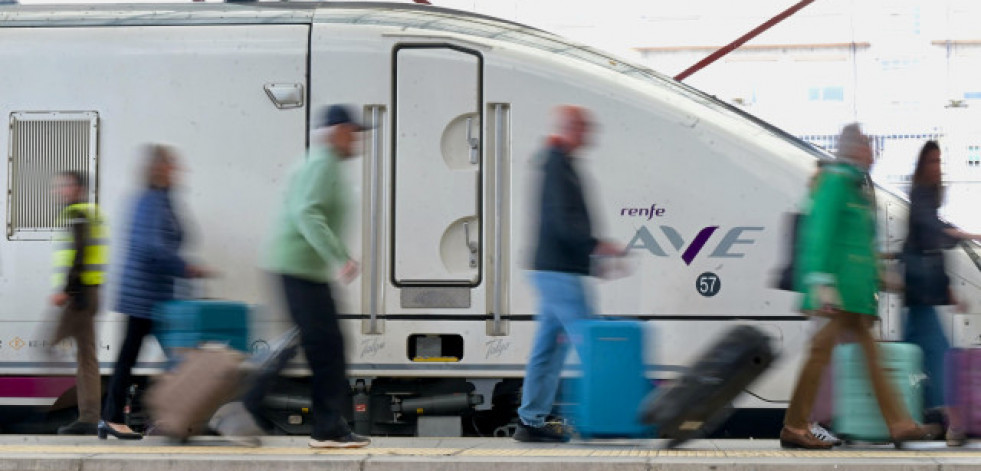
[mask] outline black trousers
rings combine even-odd
[[[126,389],[130,385],[132,377],[132,371],[138,356],[145,336],[151,334],[153,327],[152,319],[128,316],[125,336],[113,374],[110,380],[105,404],[102,413],[103,420],[115,423],[125,423],[124,410],[126,403]]]
[[[312,373],[311,384],[311,412],[314,420],[312,438],[320,440],[340,437],[350,433],[350,429],[341,412],[346,403],[350,390],[345,369],[344,343],[338,320],[336,307],[328,284],[312,282],[287,275],[280,275],[289,312],[300,331],[300,342]],[[247,408],[255,415],[258,411],[262,398],[268,391],[273,379],[295,353],[295,348],[288,348],[273,362],[274,366],[263,373],[243,399]]]

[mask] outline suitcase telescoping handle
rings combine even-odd
[[[251,372],[252,382],[259,381],[272,381],[282,371],[291,359],[297,354],[301,341],[299,328],[295,325],[271,343],[267,350],[255,353],[243,364],[243,368]]]
[[[175,299],[194,300],[203,300],[216,299],[208,295],[207,278],[179,278],[175,283],[174,289]]]

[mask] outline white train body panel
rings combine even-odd
[[[98,199],[113,226],[113,276],[118,276],[129,209],[140,184],[141,144],[166,141],[181,150],[186,170],[178,196],[189,230],[188,256],[221,270],[222,276],[205,284],[207,295],[256,304],[253,346],[260,348],[288,325],[275,286],[259,267],[262,246],[284,190],[288,169],[308,146],[309,125],[327,103],[354,103],[376,129],[364,133],[364,156],[343,165],[355,188],[347,244],[363,263],[363,275],[348,286],[337,286],[351,377],[521,377],[529,353],[537,299],[525,273],[534,245],[539,194],[536,158],[549,131],[551,109],[566,102],[590,108],[597,126],[580,165],[599,235],[631,244],[633,276],[592,283],[600,314],[647,319],[649,373],[660,378],[680,370],[719,333],[740,321],[760,326],[772,334],[783,358],[740,404],[777,408],[787,401],[810,324],[796,313],[797,295],[770,289],[775,270],[784,262],[786,212],[797,210],[819,153],[690,89],[563,43],[553,36],[504,22],[423,8],[369,5],[267,7],[204,5],[170,7],[104,7],[74,12],[0,6],[1,118],[18,112],[93,111],[99,115]],[[5,239],[0,242],[0,375],[48,375],[69,373],[71,354],[52,360],[41,349],[51,313],[48,306],[51,242]],[[458,335],[462,342],[458,363],[418,362],[409,357],[410,335]],[[905,201],[879,190],[881,248],[897,251],[905,234]],[[109,373],[121,340],[122,316],[112,311],[115,294],[110,283],[98,324],[101,365]],[[981,277],[964,252],[950,254],[958,291],[981,310]],[[267,84],[295,84],[304,87],[303,106],[279,109],[263,90]],[[884,336],[898,337],[899,301],[891,294],[882,302]],[[150,341],[137,371],[148,375],[160,370],[164,357]],[[10,134],[0,132],[0,148],[9,149]],[[9,181],[10,166],[0,166],[0,180]]]

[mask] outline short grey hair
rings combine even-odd
[[[838,148],[836,154],[837,158],[853,161],[855,156],[860,150],[868,148],[870,144],[868,138],[863,132],[859,123],[852,123],[845,126],[842,130],[838,140]]]

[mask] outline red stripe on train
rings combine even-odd
[[[40,397],[47,398],[60,396],[67,390],[75,385],[75,377],[0,377],[0,397],[17,397],[21,398]]]

